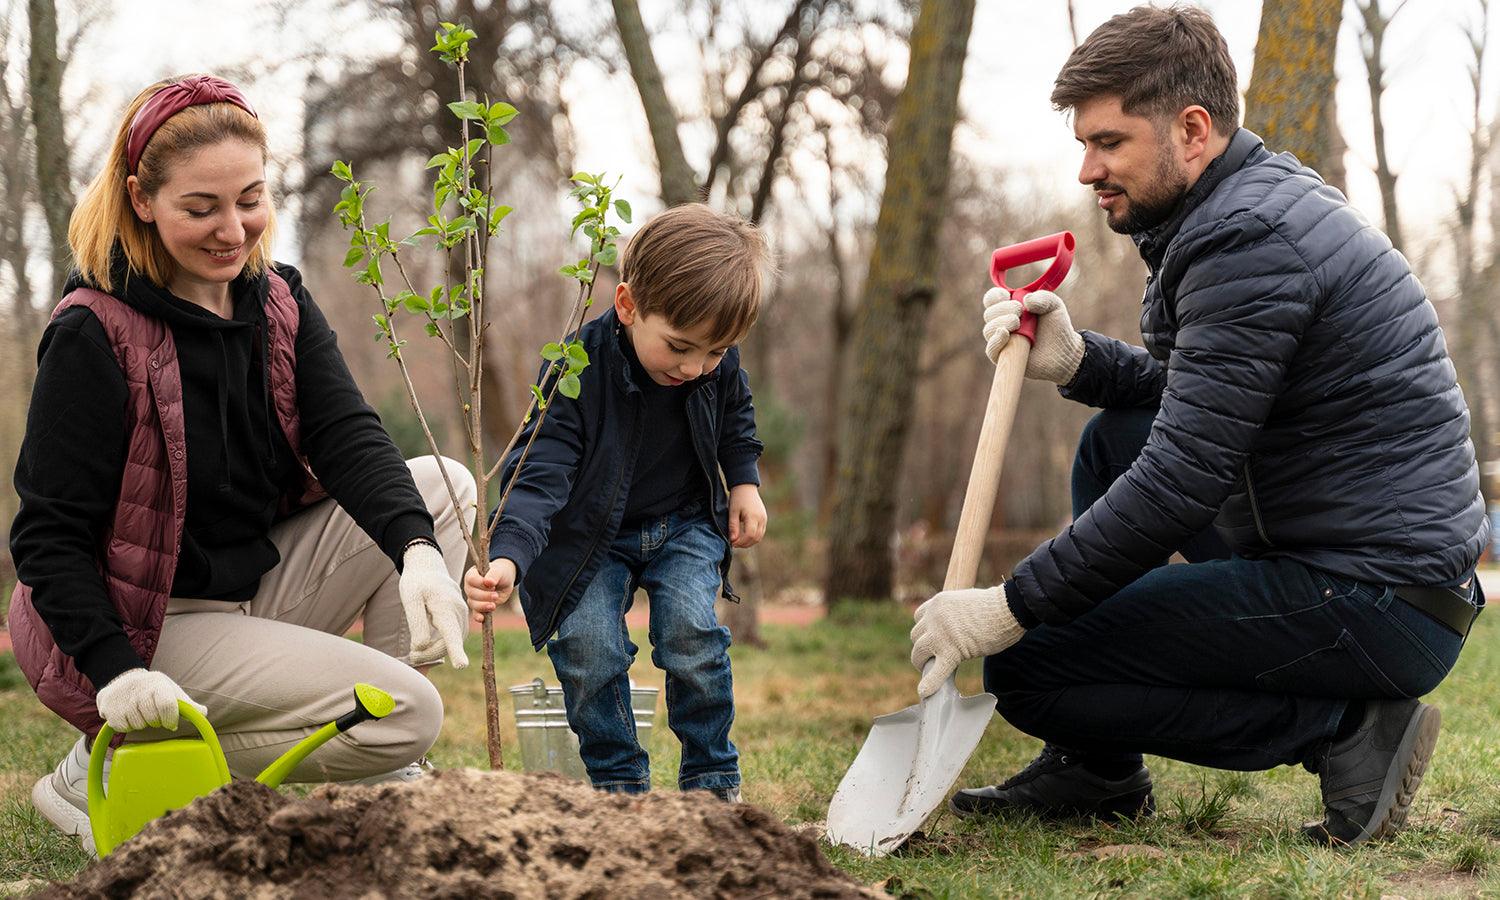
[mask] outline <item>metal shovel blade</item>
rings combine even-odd
[[[951,677],[935,693],[920,703],[876,719],[865,742],[831,800],[827,821],[827,838],[873,857],[885,856],[902,845],[943,802],[994,715],[996,698],[987,693],[962,698]]]

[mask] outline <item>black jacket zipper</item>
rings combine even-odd
[[[1267,547],[1271,547],[1272,543],[1267,533],[1255,498],[1249,460],[1247,459],[1244,465],[1245,479],[1247,496],[1258,535]]]

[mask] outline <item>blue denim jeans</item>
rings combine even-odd
[[[998,711],[1017,728],[1084,757],[1115,762],[1139,761],[1142,752],[1224,769],[1257,770],[1306,761],[1310,750],[1331,737],[1352,700],[1422,696],[1434,688],[1454,665],[1464,640],[1457,633],[1396,597],[1391,586],[1366,583],[1312,568],[1288,558],[1247,559],[1233,555],[1211,528],[1182,547],[1188,565],[1157,566],[1080,618],[1063,625],[1041,625],[1027,632],[1015,646],[985,660],[985,687],[998,697]],[[1096,416],[1085,430],[1075,462],[1072,490],[1075,516],[1092,505],[1141,453],[1156,410],[1110,410]]]
[[[624,528],[608,550],[607,559],[575,608],[568,612],[548,650],[563,689],[569,724],[579,738],[582,759],[595,787],[618,792],[641,793],[650,787],[649,759],[636,737],[628,674],[638,648],[631,640],[624,621],[638,587],[645,589],[650,601],[649,635],[653,663],[665,672],[667,722],[682,744],[678,784],[683,790],[729,788],[739,786],[738,751],[728,737],[734,716],[729,630],[718,623],[713,609],[721,583],[720,564],[727,547],[704,510],[689,509]]]

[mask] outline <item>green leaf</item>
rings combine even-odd
[[[425,168],[430,169],[439,166],[445,165],[452,161],[451,151],[447,152],[436,154],[427,161]]]
[[[577,375],[571,374],[566,374],[561,378],[558,388],[559,392],[570,399],[577,399],[581,392],[581,382]]]
[[[471,159],[475,157],[485,142],[483,138],[472,138],[466,146],[468,155]]]
[[[474,101],[456,101],[446,105],[459,119],[483,119],[484,108],[482,104]]]
[[[497,124],[491,124],[486,126],[486,139],[492,146],[503,146],[511,142],[508,133],[504,128]]]
[[[585,208],[575,215],[572,221],[572,233],[576,233],[583,224],[592,217],[593,213],[592,208]]]
[[[503,125],[515,118],[518,114],[518,110],[510,104],[505,102],[497,102],[490,105],[485,118],[487,124],[496,125]]]
[[[542,347],[541,354],[542,358],[548,361],[555,361],[563,357],[564,353],[563,346],[555,342],[550,342]]]
[[[378,257],[371,257],[363,274],[367,280],[368,279],[366,283],[377,285],[383,284],[383,277],[380,269]]]
[[[489,222],[490,230],[495,231],[507,216],[513,212],[513,208],[506,205],[501,205],[492,208],[489,217]]]
[[[426,333],[431,337],[438,337],[440,333],[438,326],[432,322],[428,322],[425,327]]]
[[[351,268],[356,265],[363,259],[365,252],[363,248],[356,247],[349,250],[342,265],[346,268]]]
[[[586,172],[578,171],[571,176],[570,181],[577,182],[588,185],[598,186],[598,179],[594,176]]]
[[[629,223],[632,221],[632,210],[630,204],[625,200],[619,199],[614,201],[614,207],[617,214],[622,221]]]
[[[569,344],[566,351],[570,364],[578,365],[579,369],[586,367],[589,363],[589,356],[581,341],[576,341]]]
[[[406,290],[400,296],[405,307],[408,312],[415,314],[425,313],[430,311],[431,307],[430,299]]]
[[[331,172],[339,179],[347,182],[353,180],[352,171],[349,165],[342,161],[336,160],[331,167]]]
[[[537,385],[533,384],[530,385],[530,389],[539,408],[545,408],[546,403],[545,396]]]
[[[569,264],[563,266],[558,270],[560,274],[571,277],[576,277],[577,273],[577,266]]]
[[[618,250],[616,246],[612,244],[602,248],[596,257],[599,263],[606,266],[614,266],[618,257]]]

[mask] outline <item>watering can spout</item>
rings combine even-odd
[[[389,693],[366,683],[357,683],[354,689],[354,709],[332,722],[326,724],[291,748],[257,776],[256,780],[274,789],[310,754],[334,736],[364,722],[385,717],[395,709],[395,701]]]

